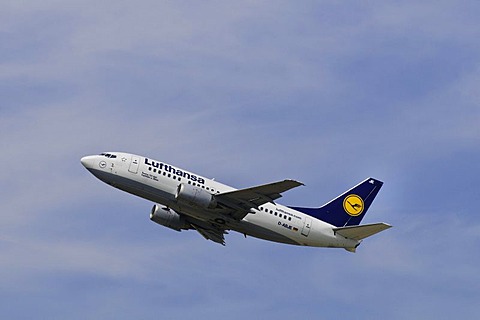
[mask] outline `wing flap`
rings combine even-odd
[[[369,224],[354,226],[341,227],[337,228],[333,228],[333,231],[343,236],[343,237],[355,240],[360,240],[368,237],[387,229],[392,227],[391,225],[384,223],[377,223],[373,224]]]
[[[225,240],[224,235],[229,233],[226,230],[219,228],[212,224],[203,223],[200,221],[190,221],[193,219],[189,219],[190,225],[198,232],[207,240],[210,240],[225,246]]]

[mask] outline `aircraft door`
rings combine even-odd
[[[312,219],[310,217],[306,216],[305,219],[303,228],[301,233],[303,234],[301,235],[307,236],[309,235],[312,223]]]
[[[129,168],[129,172],[137,174],[139,165],[140,160],[138,156],[132,156]]]

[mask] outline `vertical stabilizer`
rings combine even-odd
[[[383,184],[384,183],[373,178],[368,178],[356,186],[319,208],[289,207],[299,211],[338,227],[359,225]]]

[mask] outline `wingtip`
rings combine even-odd
[[[306,185],[302,182],[292,179],[287,179],[284,181],[288,181],[288,182],[296,184],[298,186],[304,186]]]

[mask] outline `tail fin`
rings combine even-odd
[[[373,178],[368,178],[356,186],[319,208],[289,207],[293,209],[304,213],[338,227],[352,226],[359,225],[383,184],[384,183]]]

